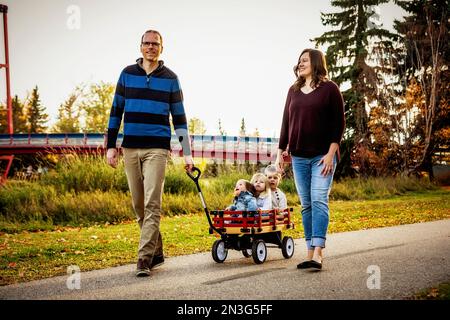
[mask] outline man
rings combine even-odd
[[[136,64],[126,67],[121,73],[117,86],[109,119],[107,143],[107,163],[116,169],[118,161],[118,151],[116,147],[117,136],[123,117],[124,121],[124,135],[122,145],[126,174],[132,198],[133,207],[136,213],[141,232],[140,240],[136,276],[150,276],[150,270],[164,262],[162,240],[160,232],[160,216],[165,170],[170,148],[171,132],[169,118],[171,114],[174,128],[182,147],[186,165],[186,170],[191,171],[193,166],[186,117],[183,104],[183,97],[179,82],[176,74],[166,67],[159,57],[163,50],[163,39],[159,32],[154,30],[148,30],[142,35],[140,49],[143,57],[138,59]]]

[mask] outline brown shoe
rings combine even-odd
[[[136,275],[138,277],[145,277],[150,276],[150,270],[151,268],[149,264],[148,260],[139,259],[137,264]]]

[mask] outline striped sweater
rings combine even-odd
[[[124,133],[122,147],[127,148],[155,148],[170,149],[171,131],[169,118],[171,114],[174,127],[183,148],[184,155],[190,155],[189,139],[186,116],[184,111],[182,90],[176,74],[164,65],[163,61],[159,61],[159,67],[148,75],[141,66],[142,59],[138,59],[136,64],[126,67],[121,73],[118,81],[112,106],[108,125],[107,148],[115,148],[119,129],[123,118],[124,122]],[[188,143],[183,143],[183,139]]]

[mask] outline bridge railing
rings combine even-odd
[[[209,158],[228,160],[265,161],[272,161],[276,154],[278,146],[278,138],[231,136],[191,135],[191,146],[194,157]],[[99,133],[77,133],[63,134],[44,133],[40,134],[15,134],[11,135],[3,134],[0,135],[0,150],[8,151],[21,149],[22,151],[28,148],[33,150],[54,147],[59,149],[82,148],[104,149],[106,144],[106,135]],[[182,153],[181,146],[176,136],[172,135],[171,144],[172,153],[181,157]],[[117,147],[121,144],[124,135],[119,134],[117,141]]]
[[[50,134],[16,134],[10,135],[4,134],[0,134],[0,146],[25,145],[39,146],[44,145],[50,146],[55,145],[63,145],[72,146],[87,145],[91,145],[104,146],[105,136],[104,134],[91,133],[93,134],[74,133],[68,134],[48,133]]]

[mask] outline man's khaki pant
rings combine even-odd
[[[160,215],[166,165],[169,151],[165,149],[158,149],[154,148],[146,149],[123,148],[125,170],[132,198],[132,202],[134,210],[137,216],[137,220],[141,231],[140,240],[138,251],[138,259],[148,260],[151,264],[154,256],[162,255],[163,251],[162,238],[160,232]]]

